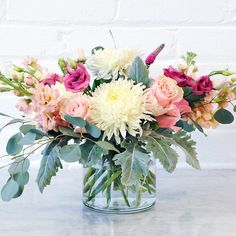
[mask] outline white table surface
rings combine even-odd
[[[81,196],[81,169],[73,169],[69,170],[62,170],[58,176],[53,179],[51,186],[48,187],[43,195],[40,194],[35,183],[36,172],[33,171],[30,183],[26,188],[25,192],[21,198],[7,203],[0,201],[0,236],[67,236],[81,236],[85,235],[94,236],[124,236],[135,235],[156,236],[235,236],[236,234],[236,170],[204,170],[200,171],[190,170],[178,170],[172,174],[168,174],[161,170],[158,173],[157,186],[158,184],[158,202],[154,208],[146,212],[136,214],[124,215],[103,214],[92,211],[83,206]],[[0,175],[1,183],[5,176],[1,170]]]

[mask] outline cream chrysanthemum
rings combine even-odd
[[[91,71],[93,75],[99,78],[107,79],[111,79],[112,78],[117,79],[118,75],[118,74],[127,76],[128,74],[129,69],[133,61],[137,56],[141,56],[140,52],[134,49],[120,49],[122,50],[113,49],[107,48],[109,49],[99,50],[95,51],[95,54],[88,58],[86,62],[87,68]]]
[[[109,141],[114,134],[116,142],[120,144],[120,134],[125,139],[127,131],[130,135],[135,136],[142,133],[141,122],[142,119],[146,120],[150,120],[152,119],[147,111],[146,112],[145,106],[146,96],[144,90],[144,86],[140,84],[134,84],[132,80],[120,79],[119,80],[115,80],[110,83],[105,83],[101,85],[93,92],[91,100],[91,109],[89,114],[89,118],[93,124],[94,124],[99,128],[104,131],[104,137],[107,137]]]

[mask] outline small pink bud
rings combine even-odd
[[[157,49],[150,54],[148,56],[145,61],[146,65],[148,65],[148,66],[154,63],[156,59],[156,58],[161,51],[162,51],[165,46],[165,44],[161,44]]]

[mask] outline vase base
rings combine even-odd
[[[154,207],[156,202],[151,203],[153,204],[138,207],[122,208],[111,207],[107,208],[102,208],[92,205],[89,204],[85,202],[82,203],[87,207],[92,210],[100,213],[117,214],[129,214],[138,213],[142,212],[147,211]]]

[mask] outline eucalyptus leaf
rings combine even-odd
[[[24,125],[21,125],[19,129],[20,129],[21,133],[25,134],[24,135],[30,131],[31,130],[36,128],[35,125],[26,124],[22,124]]]
[[[60,150],[60,158],[65,161],[68,162],[74,162],[79,161],[80,157],[81,157],[81,153],[79,144],[70,144],[72,145],[67,145],[63,146]]]
[[[132,63],[129,73],[129,78],[137,83],[141,83],[147,86],[148,88],[150,85],[150,81],[148,71],[146,66],[140,57],[136,57]]]
[[[21,133],[16,133],[18,134],[13,135],[8,141],[6,148],[7,153],[10,155],[15,155],[19,154],[22,150],[23,146],[24,145],[20,144],[19,143],[22,138],[23,137]]]
[[[180,127],[184,130],[188,132],[191,132],[195,130],[193,126],[193,125],[188,124],[187,121],[181,120],[179,120],[176,124],[175,126]]]
[[[127,139],[122,142],[121,146],[125,148],[126,150],[120,154],[116,154],[113,159],[114,160],[116,165],[120,165],[122,169],[122,176],[121,180],[123,185],[128,186],[137,185],[135,184],[139,183],[140,179],[147,176],[148,172],[148,164],[150,160],[149,156],[144,149],[142,149],[138,142],[134,139]]]
[[[71,124],[78,126],[81,128],[84,128],[86,124],[86,121],[80,117],[73,117],[66,115],[65,114],[64,119]]]
[[[63,135],[71,137],[80,138],[81,136],[79,134],[75,133],[73,129],[70,128],[65,126],[61,126],[60,128],[59,126],[59,130]]]
[[[93,137],[95,138],[99,138],[101,134],[101,130],[94,125],[90,123],[87,122],[85,128],[88,133]]]
[[[33,144],[35,143],[36,135],[37,134],[29,132],[24,135],[24,136],[19,142],[20,145],[28,145]]]
[[[19,186],[16,181],[12,178],[11,177],[3,187],[1,191],[2,200],[5,201],[10,201],[17,193],[19,189]]]
[[[223,108],[222,108],[217,111],[216,112],[214,115],[214,119],[220,123],[223,124],[229,124],[233,122],[234,121],[234,117],[231,112],[230,112],[227,110]]]
[[[23,173],[27,172],[29,168],[30,164],[29,159],[24,157],[23,155],[21,156],[16,159],[15,160],[10,166],[8,170],[9,174],[14,175],[14,174]]]
[[[13,176],[13,179],[17,182],[19,187],[18,191],[14,196],[13,198],[17,198],[21,196],[24,190],[24,186],[28,183],[29,179],[29,174],[28,172],[24,172],[26,173],[17,174]]]
[[[15,119],[15,118],[11,120],[6,124],[2,127],[1,126],[0,132],[5,128],[10,125],[18,123],[22,123],[23,120],[21,119]]]

